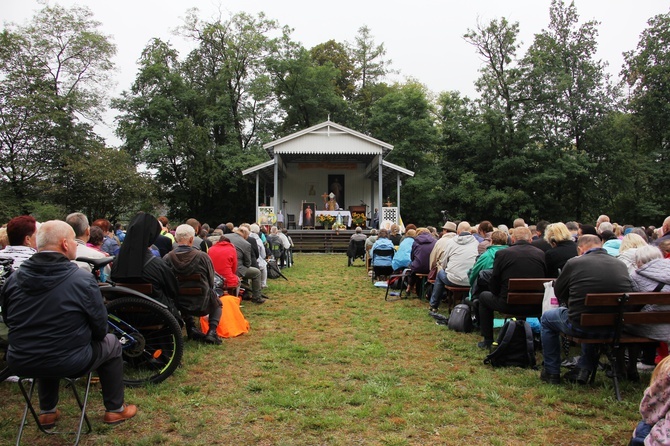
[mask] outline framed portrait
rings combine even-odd
[[[314,228],[315,224],[315,219],[316,207],[314,202],[302,202],[302,228]]]
[[[345,176],[341,174],[335,175],[328,175],[328,194],[333,193],[335,196],[335,200],[339,207],[339,208],[346,209],[345,202],[345,181],[344,183]]]
[[[305,196],[310,200],[315,200],[318,195],[321,195],[322,192],[319,192],[319,184],[315,182],[307,182],[309,183],[305,183]]]

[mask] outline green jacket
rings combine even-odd
[[[500,250],[509,247],[506,245],[490,245],[478,258],[473,266],[470,270],[468,275],[469,279],[470,286],[472,287],[475,282],[476,281],[480,271],[486,269],[492,269],[496,252]]]

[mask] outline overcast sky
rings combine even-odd
[[[219,8],[225,15],[242,11],[253,14],[264,12],[266,16],[294,29],[293,38],[308,48],[331,39],[341,42],[353,42],[359,28],[365,24],[369,27],[376,43],[384,44],[393,69],[401,71],[397,79],[412,77],[423,83],[434,93],[455,89],[470,97],[476,97],[474,85],[481,63],[472,46],[461,37],[478,23],[487,24],[491,19],[505,17],[511,22],[519,22],[522,48],[518,55],[522,56],[534,35],[548,26],[550,0],[490,0],[448,1],[342,0],[335,2],[320,2],[301,0],[113,0],[61,0],[56,3],[66,7],[75,4],[88,6],[94,12],[94,18],[102,23],[102,31],[112,37],[118,51],[115,60],[117,68],[115,95],[129,88],[136,74],[136,62],[148,41],[155,37],[172,42],[184,57],[190,45],[172,31],[182,24],[187,8],[198,7],[202,19],[217,17]],[[575,0],[581,23],[594,19],[599,21],[599,58],[609,63],[609,71],[617,77],[623,63],[622,53],[635,48],[642,30],[646,28],[648,19],[655,15],[669,12],[668,0]],[[4,22],[26,23],[41,6],[36,0],[0,0],[0,18]],[[111,137],[114,112],[107,113],[107,122],[96,129],[115,146],[119,142]]]

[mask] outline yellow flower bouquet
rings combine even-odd
[[[366,223],[367,219],[365,215],[362,213],[358,213],[354,212],[353,214],[352,212],[352,218],[353,226],[359,226],[364,227]]]
[[[326,225],[332,225],[335,221],[335,216],[330,215],[326,214],[322,214],[317,217],[317,221],[325,226]]]

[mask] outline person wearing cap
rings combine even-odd
[[[445,247],[443,258],[438,267],[438,271],[430,301],[430,312],[437,312],[445,291],[445,286],[458,286],[465,287],[469,286],[468,272],[474,264],[478,255],[477,248],[479,243],[471,232],[471,225],[466,221],[462,221],[457,228],[458,235],[448,241]]]
[[[457,227],[455,223],[448,221],[443,225],[442,230],[441,237],[437,241],[434,246],[431,252],[429,259],[430,268],[433,269],[442,259],[444,251],[446,245],[449,240],[457,235],[456,231]]]

